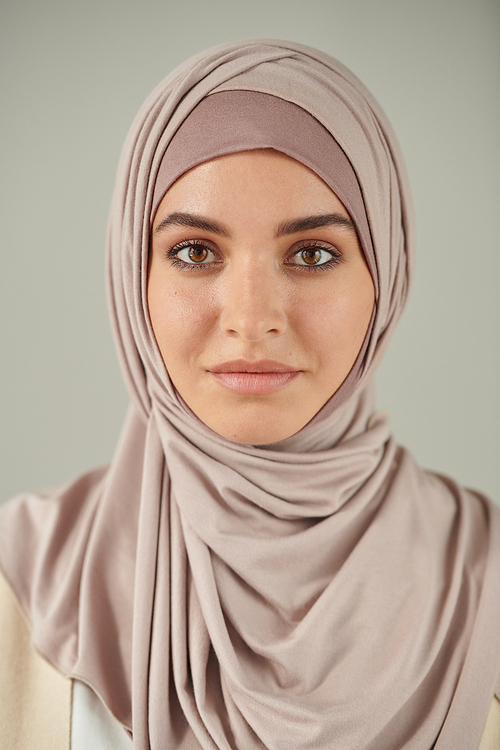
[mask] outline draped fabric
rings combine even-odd
[[[353,748],[376,750],[469,750],[478,746],[500,668],[500,512],[482,495],[459,488],[452,480],[421,471],[407,451],[394,444],[387,418],[373,411],[372,377],[406,301],[414,248],[412,211],[406,174],[397,143],[384,113],[356,77],[335,60],[316,50],[287,42],[259,41],[227,44],[194,57],[167,77],[147,99],[133,124],[122,153],[109,225],[108,271],[111,314],[121,362],[132,404],[111,466],[87,474],[55,493],[22,496],[0,512],[0,563],[31,623],[34,644],[58,669],[89,684],[132,734],[137,750],[269,750]],[[332,134],[349,161],[360,187],[372,242],[377,300],[362,359],[327,405],[298,434],[270,446],[241,445],[216,435],[194,416],[174,390],[157,348],[147,310],[146,290],[150,220],[157,173],[168,145],[190,112],[209,94],[237,90],[262,92],[300,106]]]

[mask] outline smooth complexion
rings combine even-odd
[[[278,152],[269,149],[231,154],[202,164],[185,173],[169,189],[160,204],[152,225],[148,286],[148,307],[154,334],[169,376],[184,401],[205,424],[226,438],[240,443],[265,444],[288,438],[308,423],[345,380],[362,345],[374,304],[374,287],[354,228],[341,201],[317,175],[302,164]]]

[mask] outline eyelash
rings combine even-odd
[[[330,246],[328,247],[321,243],[312,241],[303,243],[293,252],[291,257],[298,255],[305,250],[322,250],[332,255],[331,259],[321,264],[314,265],[287,263],[286,265],[294,267],[299,269],[299,271],[314,272],[325,271],[338,264],[342,261],[342,254],[334,247]],[[166,256],[175,267],[191,271],[201,269],[205,269],[213,265],[213,263],[187,263],[176,256],[180,251],[186,248],[196,246],[205,248],[215,255],[215,251],[206,240],[186,239],[176,244],[166,252]]]

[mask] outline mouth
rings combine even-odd
[[[247,395],[266,395],[282,389],[298,375],[301,371],[279,361],[263,359],[256,361],[249,361],[241,359],[221,363],[212,367],[207,370],[221,385],[236,393]]]

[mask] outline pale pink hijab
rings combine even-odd
[[[123,151],[111,215],[109,237],[109,286],[114,329],[132,404],[115,457],[109,467],[89,473],[54,494],[23,496],[0,513],[0,563],[32,625],[34,645],[63,672],[88,683],[131,732],[138,749],[220,750],[369,748],[373,750],[476,749],[500,672],[500,513],[483,496],[459,488],[451,480],[422,472],[405,450],[394,445],[386,418],[372,412],[371,378],[405,302],[413,240],[408,186],[397,143],[382,111],[360,82],[337,61],[311,48],[284,42],[258,41],[224,45],[192,58],[158,86],[136,117]],[[358,228],[364,212],[370,236],[363,243],[377,290],[377,303],[362,355],[338,393],[303,430],[283,442],[265,447],[234,444],[210,431],[187,409],[171,385],[155,343],[147,311],[146,286],[150,221],[158,172],[171,139],[198,103],[213,93],[234,90],[261,92],[298,105],[333,135],[358,182],[364,210],[353,210]]]

